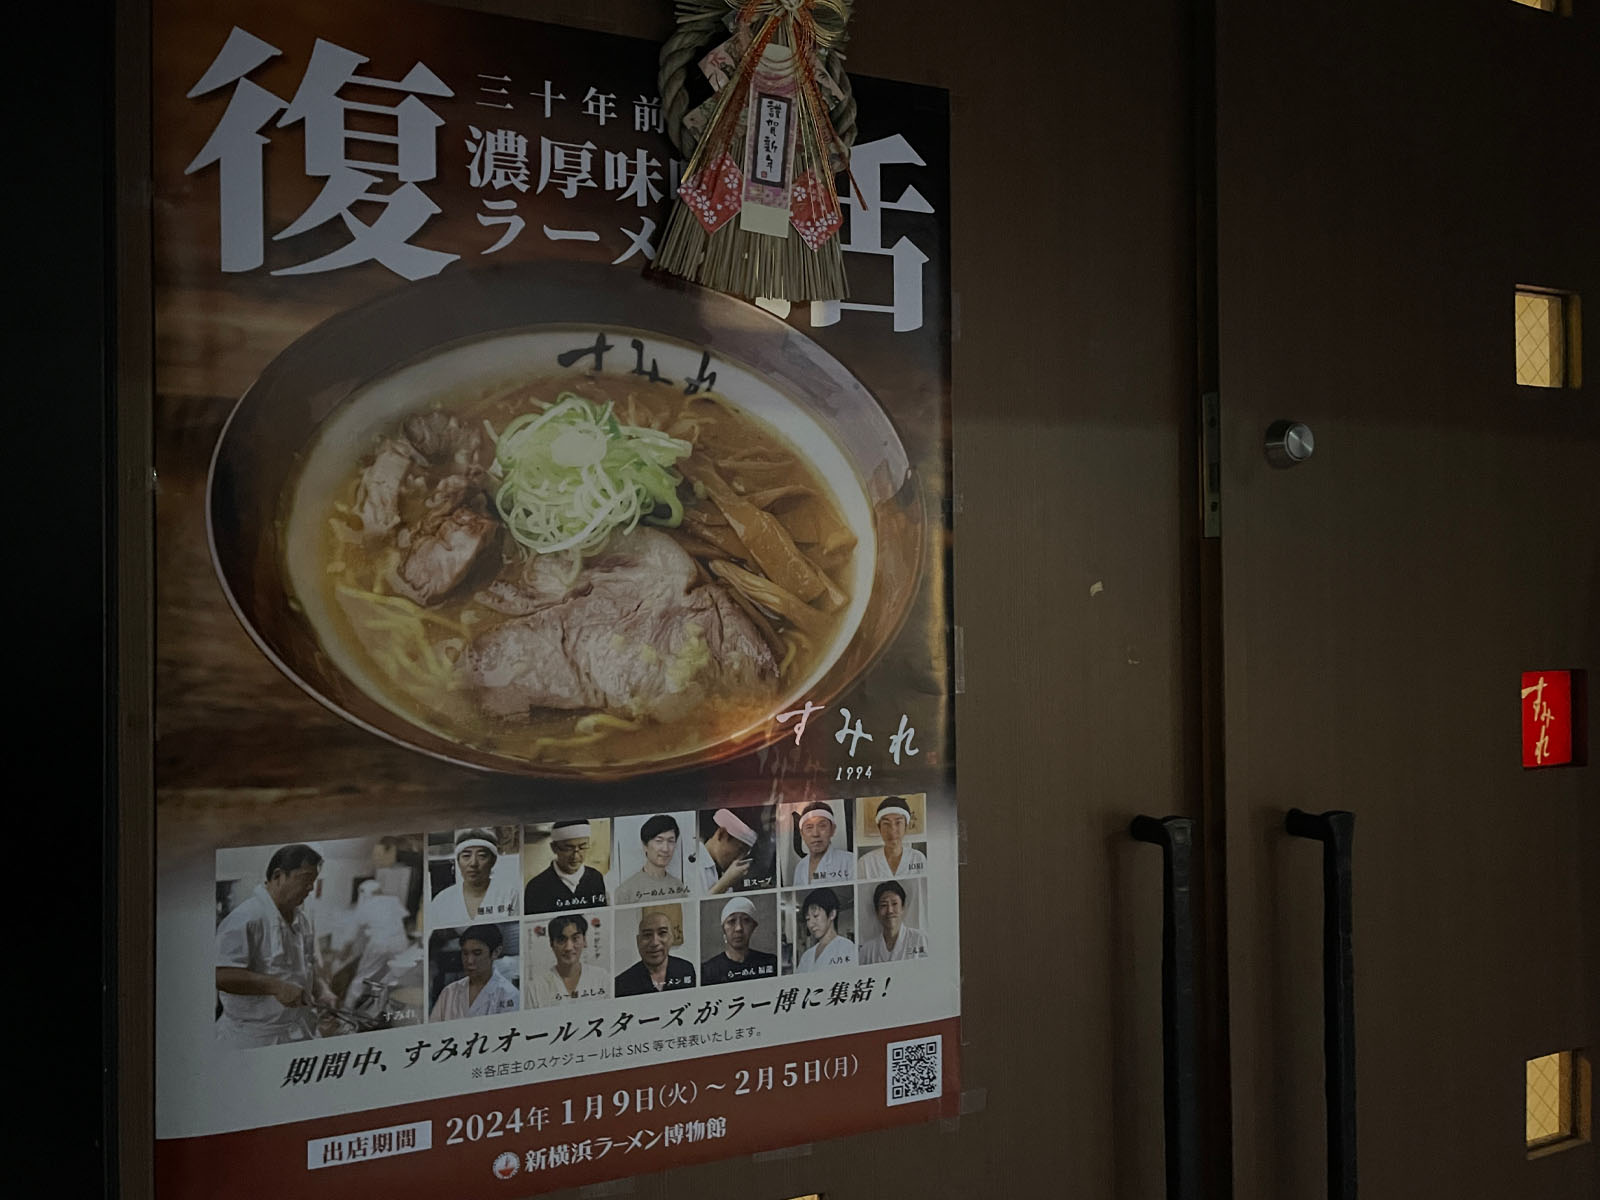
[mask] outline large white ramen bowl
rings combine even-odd
[[[691,285],[658,282],[595,264],[529,264],[459,272],[408,287],[335,317],[307,333],[275,359],[234,409],[218,440],[208,484],[208,525],[214,562],[226,595],[253,640],[280,669],[326,707],[374,734],[460,765],[521,775],[614,778],[694,767],[767,745],[787,732],[771,716],[660,757],[578,766],[465,744],[398,697],[340,635],[323,586],[325,521],[359,458],[412,412],[426,409],[444,396],[511,380],[584,375],[595,369],[596,355],[574,353],[605,339],[600,373],[628,377],[642,364],[683,388],[715,371],[715,390],[810,461],[859,541],[844,583],[851,599],[832,638],[804,677],[786,681],[771,710],[774,715],[809,700],[827,704],[865,671],[897,633],[918,590],[926,531],[921,493],[900,439],[879,404],[844,367],[803,334],[759,309]]]

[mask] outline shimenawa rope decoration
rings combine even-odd
[[[848,157],[857,132],[856,107],[842,58],[852,0],[680,0],[676,7],[678,27],[660,51],[663,126],[676,147],[689,157],[654,267],[783,310],[783,301],[840,300],[848,294],[837,232],[843,221],[835,178],[849,178]],[[693,106],[686,78],[694,65],[705,74],[715,93],[703,103]]]

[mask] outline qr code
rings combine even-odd
[[[893,1043],[887,1045],[886,1104],[892,1106],[940,1097],[942,1087],[942,1035],[927,1038]]]

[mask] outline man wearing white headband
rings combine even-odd
[[[861,876],[866,879],[884,879],[923,874],[926,870],[926,858],[920,851],[903,843],[912,814],[908,801],[898,796],[890,796],[880,801],[874,815],[878,831],[883,840],[883,847],[861,856]]]
[[[854,859],[847,849],[831,846],[837,829],[834,809],[825,801],[815,801],[805,806],[798,815],[797,830],[806,853],[796,866],[792,883],[796,887],[808,887],[820,883],[847,881],[853,877]]]
[[[559,822],[551,829],[550,844],[553,860],[549,867],[529,880],[524,893],[524,914],[532,915],[605,905],[607,901],[604,877],[596,869],[585,864],[591,837],[591,824],[586,821]]]
[[[759,924],[754,902],[745,896],[736,896],[721,907],[721,927],[724,944],[724,950],[702,964],[701,982],[706,985],[744,981],[775,976],[777,972],[776,955],[753,948],[751,941]]]
[[[454,859],[457,882],[434,896],[427,906],[427,924],[430,928],[461,927],[481,921],[498,921],[519,915],[520,899],[515,875],[495,878],[495,869],[500,857],[500,848],[495,833],[487,828],[474,828],[458,832],[455,842]]]
[[[704,893],[710,895],[756,887],[771,887],[771,879],[752,881],[747,878],[753,861],[753,851],[760,837],[755,829],[731,810],[723,808],[716,811],[713,818],[715,829],[705,841],[699,854],[702,889]]]

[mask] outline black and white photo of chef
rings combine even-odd
[[[741,982],[772,977],[778,972],[777,946],[778,940],[777,894],[736,895],[729,899],[711,898],[700,902],[701,985]]]
[[[692,893],[685,876],[686,860],[693,847],[695,822],[694,813],[658,813],[615,818],[616,843],[613,857],[611,902],[617,906],[685,898]]]
[[[527,826],[522,866],[527,880],[523,895],[523,913],[530,916],[603,906],[609,901],[605,877],[612,859],[611,827],[609,819],[575,819]]]
[[[526,1007],[531,1009],[557,1006],[585,1000],[605,999],[611,995],[611,911],[590,909],[526,921],[524,948]]]
[[[494,922],[516,917],[521,913],[521,830],[517,825],[467,828],[429,835],[428,864],[432,893],[426,907],[426,923],[429,929],[454,928],[483,921]]]
[[[260,1046],[414,1023],[422,1019],[423,960],[412,870],[394,871],[398,859],[421,863],[422,834],[220,849],[216,862],[215,1033],[220,1041],[232,1047]]]
[[[922,793],[904,796],[896,795],[859,800],[862,850],[858,867],[858,879],[869,880],[920,876],[927,871],[926,846],[926,797]]]
[[[675,902],[616,910],[616,928],[619,934],[615,958],[614,995],[618,998],[693,988],[698,980],[695,965],[680,955],[690,943],[691,931],[684,928],[693,907]],[[633,938],[631,953],[626,940],[631,931]],[[623,970],[623,963],[632,962]]]
[[[521,1007],[519,922],[477,923],[461,929],[437,930],[430,935],[429,1023],[519,1011]]]
[[[931,948],[925,922],[927,880],[923,878],[881,880],[876,883],[862,883],[858,889],[859,931],[857,961],[862,965],[878,965],[928,957]]]
[[[805,973],[856,964],[857,952],[854,937],[857,926],[853,887],[847,884],[834,887],[823,886],[807,890],[787,891],[781,895],[783,974]]]
[[[856,861],[852,846],[852,800],[836,799],[783,804],[779,805],[779,825],[786,885],[799,888],[822,884],[848,883],[855,878]]]
[[[698,844],[694,852],[691,875],[703,896],[770,889],[777,886],[776,847],[776,804],[755,806],[726,806],[700,812],[698,820]]]

